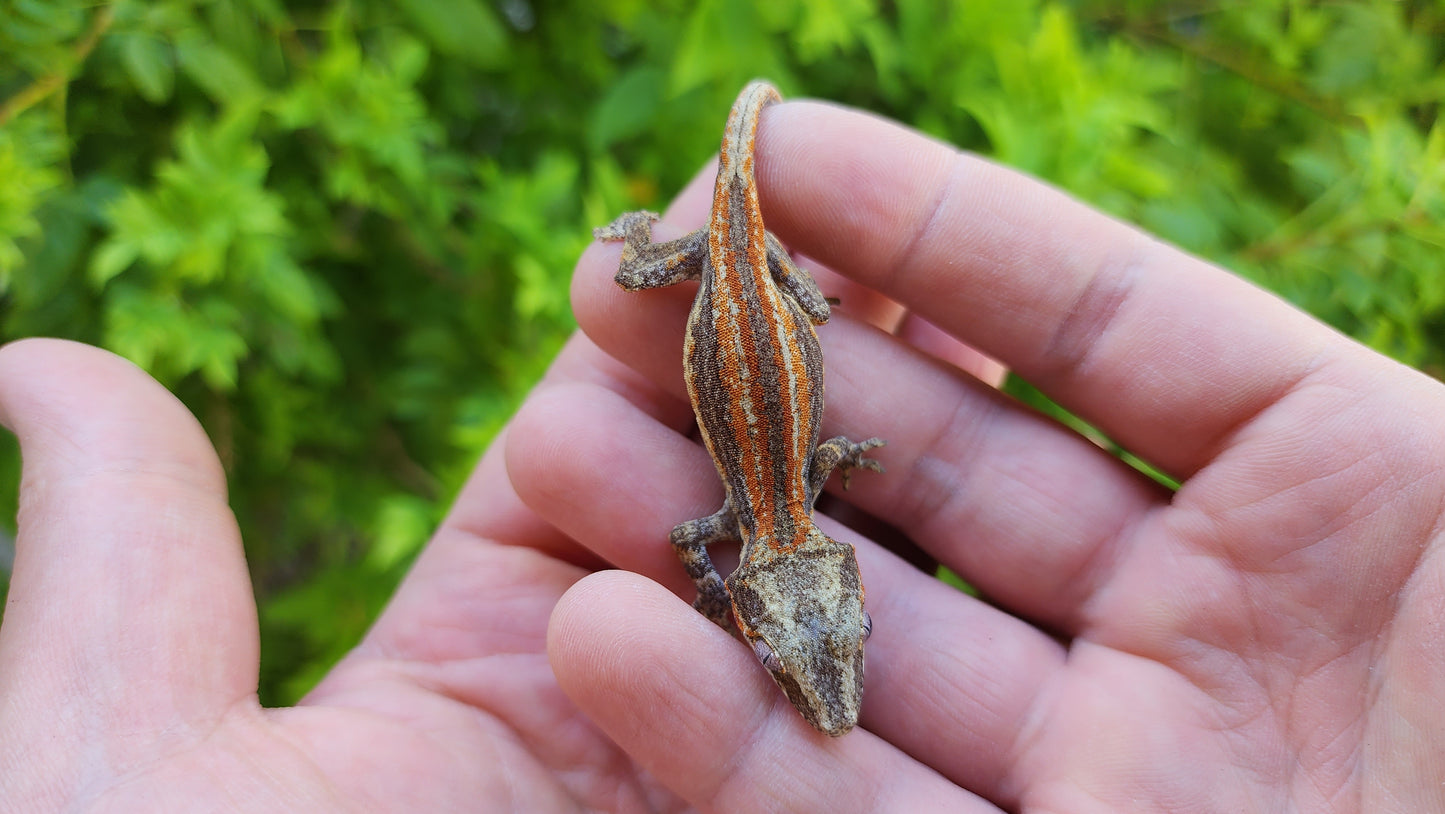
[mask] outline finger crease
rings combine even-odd
[[[896,270],[900,272],[909,269],[928,243],[942,214],[947,210],[947,206],[954,188],[962,185],[955,183],[968,163],[968,155],[955,150],[948,176],[940,185],[928,213],[897,254],[893,263],[884,265],[883,268]],[[890,288],[884,284],[883,288]]]
[[[1101,347],[1101,341],[1118,321],[1126,303],[1136,289],[1138,280],[1146,266],[1144,255],[1155,242],[1149,241],[1142,245],[1134,244],[1121,261],[1105,261],[1096,268],[1081,291],[1065,312],[1063,317],[1045,345],[1040,360],[1050,373],[1077,374],[1086,368],[1094,351]]]

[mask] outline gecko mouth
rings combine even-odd
[[[758,603],[748,587],[734,586],[734,606],[756,611],[760,603],[770,607],[770,611],[740,615],[740,625],[757,658],[805,720],[822,732],[837,738],[857,725],[863,685],[863,642],[868,626],[860,609],[793,595],[784,602]]]
[[[804,669],[789,670],[782,660],[766,643],[759,641],[753,646],[760,660],[792,704],[812,726],[832,737],[839,737],[856,727],[862,690],[862,650],[858,647],[853,658],[837,662],[828,660],[823,663],[808,659]]]

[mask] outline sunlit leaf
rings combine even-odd
[[[147,101],[157,105],[169,100],[174,84],[174,68],[173,57],[169,45],[163,41],[145,34],[132,34],[124,36],[120,43],[121,61],[135,87]]]

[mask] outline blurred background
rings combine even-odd
[[[357,0],[333,3],[274,0],[0,0],[0,339],[49,334],[101,345],[134,360],[180,396],[203,423],[226,466],[259,602],[263,636],[262,701],[290,703],[359,638],[438,521],[471,466],[571,329],[567,279],[592,229],[628,208],[660,208],[716,149],[727,108],[746,79],[770,77],[786,96],[814,96],[869,109],[1023,170],[1260,283],[1364,342],[1438,378],[1445,372],[1445,126],[1445,7],[1439,0],[1114,2],[891,0]],[[0,589],[8,582],[19,466],[13,438],[0,439]]]

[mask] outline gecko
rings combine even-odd
[[[849,469],[884,470],[881,464],[864,453],[885,443],[876,437],[857,444],[841,436],[819,443],[824,383],[823,356],[813,325],[828,321],[831,306],[810,274],[796,265],[776,237],[764,229],[754,168],[754,151],[762,110],[782,98],[772,85],[759,80],[745,86],[729,113],[721,148],[708,226],[673,241],[653,243],[650,229],[659,216],[647,211],[627,213],[594,232],[598,239],[624,241],[615,283],[630,291],[662,287],[693,279],[700,284],[687,320],[683,352],[684,378],[701,437],[725,488],[723,506],[713,514],[676,525],[669,540],[698,591],[693,607],[729,632],[729,611],[740,634],[798,712],[817,730],[838,738],[858,723],[863,689],[863,644],[873,630],[854,549],[825,535],[813,522],[813,506],[833,470],[840,470],[847,489]],[[740,542],[740,565],[724,580],[706,549],[719,542]]]

